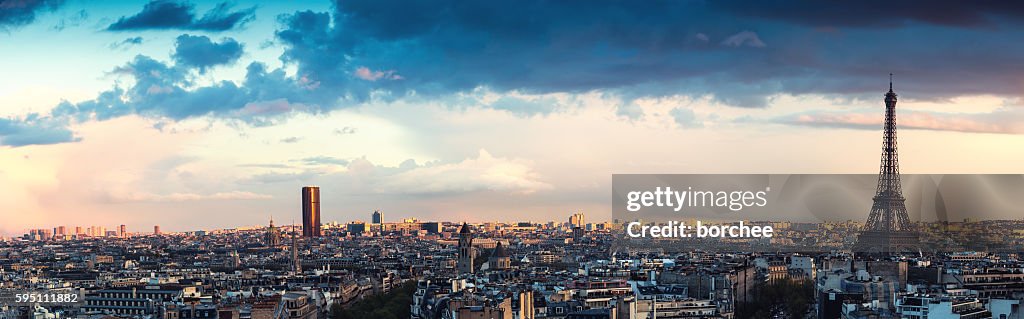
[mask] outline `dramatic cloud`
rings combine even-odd
[[[811,0],[789,1],[769,1],[741,2],[717,1],[709,3],[718,10],[751,18],[759,18],[771,20],[780,20],[820,27],[883,27],[887,28],[904,26],[916,22],[946,26],[967,27],[995,25],[1002,18],[1021,19],[1024,15],[1024,4],[1013,1],[976,1],[966,2],[954,0],[926,1],[903,1],[895,2],[880,0],[872,0],[849,3],[819,2]]]
[[[9,1],[0,1],[0,31],[5,31],[32,23],[35,20],[38,13],[43,12],[53,11],[60,7],[65,2],[62,0],[13,0]]]
[[[747,9],[712,2],[658,1],[628,4],[601,0],[581,5],[568,2],[516,1],[425,3],[367,0],[337,1],[330,12],[302,11],[279,17],[280,27],[275,34],[284,67],[271,69],[259,61],[249,63],[244,80],[198,85],[192,80],[212,67],[236,62],[244,53],[242,44],[228,37],[217,43],[205,36],[179,36],[171,64],[141,54],[114,72],[134,80],[101,93],[93,100],[62,103],[48,116],[56,119],[101,120],[132,114],[176,120],[206,116],[240,120],[253,125],[275,125],[283,115],[299,112],[316,113],[360,105],[373,99],[392,100],[412,97],[423,100],[457,99],[462,94],[483,90],[509,96],[478,104],[527,117],[559,110],[557,101],[521,98],[515,95],[576,94],[595,92],[622,97],[623,103],[616,110],[619,116],[633,121],[643,117],[643,110],[628,106],[633,99],[679,95],[710,98],[724,105],[755,108],[771,107],[771,96],[812,94],[855,99],[875,96],[884,90],[887,73],[895,73],[900,95],[919,100],[941,100],[970,95],[1021,97],[1020,83],[1024,83],[1024,42],[1006,41],[1017,37],[1022,22],[1017,13],[1000,13],[1007,5],[951,2],[948,9],[925,8],[898,22],[898,27],[879,28],[874,15],[892,15],[837,5],[849,11],[828,11],[825,15],[851,14],[839,27],[816,24],[806,8],[797,8],[800,15],[786,14],[792,5],[774,2],[756,3],[770,13],[763,17],[749,17]],[[137,15],[119,18],[109,29],[158,28],[225,30],[251,20],[253,9],[232,12],[226,2],[197,19],[192,4],[182,2],[152,1]],[[909,10],[908,4],[899,4],[898,10]]]
[[[368,95],[367,90],[385,90],[396,93],[441,94],[486,87],[500,92],[514,90],[535,93],[603,90],[637,96],[708,95],[731,106],[765,107],[769,96],[780,93],[803,94],[813,93],[855,95],[875,94],[884,84],[886,73],[893,72],[907,84],[902,92],[924,99],[940,99],[966,94],[1021,95],[1016,83],[1024,82],[1024,63],[993,63],[985,61],[1022,61],[1024,44],[1006,42],[1021,25],[1019,20],[991,19],[1001,27],[981,29],[967,27],[939,30],[923,16],[904,23],[904,27],[896,31],[864,28],[830,32],[805,26],[802,20],[781,15],[766,19],[751,18],[735,8],[702,2],[657,1],[626,5],[609,1],[590,2],[585,6],[564,2],[553,3],[536,1],[421,4],[410,7],[403,2],[353,0],[336,2],[335,13],[300,12],[285,18],[286,27],[277,33],[286,50],[282,58],[297,65],[300,74],[314,83],[356,97]],[[393,70],[403,81],[355,82],[339,70],[356,69]],[[1000,16],[1001,5],[951,3],[943,12]],[[782,4],[799,16],[815,16],[812,11]],[[849,10],[857,16],[875,16],[875,11]],[[976,61],[971,63],[950,63],[950,59]],[[758,50],[736,50],[737,45]],[[908,9],[916,5],[900,4]]]
[[[297,64],[300,74],[325,87],[353,91],[354,97],[366,96],[368,90],[385,90],[399,94],[414,91],[418,94],[436,95],[487,87],[498,91],[521,90],[532,92],[577,92],[634,85],[641,81],[636,77],[643,72],[646,81],[655,81],[670,72],[681,70],[680,75],[698,71],[705,63],[685,56],[690,37],[695,34],[688,25],[677,23],[688,19],[692,11],[687,3],[665,3],[622,6],[608,2],[582,8],[567,3],[509,2],[417,4],[359,1],[336,2],[336,11],[332,13],[300,12],[285,19],[286,27],[278,32],[278,39],[287,46],[283,60]],[[352,77],[331,70],[354,70],[355,79],[372,81],[372,86],[352,81]],[[597,16],[618,28],[615,32],[592,23]],[[399,75],[403,81],[379,81],[389,75]],[[604,10],[616,10],[616,15],[604,15]]]
[[[170,65],[139,54],[131,62],[115,69],[113,73],[130,76],[135,82],[128,88],[116,87],[99,95],[96,99],[77,103],[62,103],[52,112],[55,117],[72,117],[80,121],[93,119],[104,120],[132,114],[177,120],[207,115],[213,115],[237,118],[258,123],[267,116],[274,116],[293,103],[277,104],[256,104],[252,101],[265,101],[270,102],[284,98],[297,103],[317,98],[315,94],[303,95],[305,90],[294,81],[286,78],[282,70],[267,72],[262,64],[256,63],[249,65],[246,80],[240,85],[230,81],[221,81],[209,86],[204,86],[192,89],[192,74],[188,71],[202,62],[192,61],[186,66]]]
[[[108,26],[107,30],[114,31],[152,29],[172,29],[218,31],[224,31],[243,26],[254,19],[255,7],[237,11],[231,11],[231,5],[226,2],[219,4],[201,17],[197,19],[194,10],[194,5],[186,2],[180,2],[173,0],[153,0],[145,5],[142,11],[132,16],[122,17],[112,24]]]
[[[243,55],[243,45],[231,38],[225,38],[219,43],[212,42],[208,36],[195,36],[184,34],[176,38],[175,45],[175,50],[172,57],[178,66],[191,67],[198,69],[200,73],[204,73],[208,68],[219,65],[229,64],[238,60]]]

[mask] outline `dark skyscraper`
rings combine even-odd
[[[302,188],[302,207],[303,229],[303,237],[321,237],[320,208],[320,192],[319,187],[313,186],[307,186]]]
[[[372,223],[375,224],[382,224],[383,222],[383,213],[379,210],[375,210],[372,215]]]

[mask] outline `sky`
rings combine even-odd
[[[590,221],[610,220],[612,173],[875,173],[881,144],[882,97],[892,72],[897,93],[901,170],[905,173],[1019,173],[1024,157],[1024,38],[1024,8],[1020,3],[989,1],[865,1],[849,3],[810,1],[394,1],[390,0],[233,2],[0,0],[0,235],[17,235],[33,228],[127,225],[129,231],[214,229],[300,220],[300,188],[309,184],[321,187],[323,222],[365,220],[378,208],[389,222],[407,218],[448,221],[565,221],[573,212],[584,212]]]

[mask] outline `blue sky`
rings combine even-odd
[[[486,220],[558,219],[580,209],[602,219],[610,216],[606,190],[612,173],[768,172],[871,172],[876,165],[881,97],[893,72],[901,99],[900,116],[905,171],[928,173],[967,172],[1016,172],[1024,130],[1020,98],[1024,85],[1024,43],[1020,41],[1021,5],[998,2],[865,2],[842,4],[796,1],[723,2],[509,1],[477,2],[427,1],[284,1],[280,2],[84,1],[2,0],[0,14],[0,186],[10,191],[0,197],[6,220],[0,234],[64,223],[123,220],[140,231],[155,223],[173,231],[263,223],[270,216],[295,216],[297,188],[310,183],[324,187],[326,220],[365,219],[374,208],[421,219]]]

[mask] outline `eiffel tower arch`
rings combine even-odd
[[[882,254],[890,254],[912,252],[917,252],[920,247],[920,236],[909,220],[901,185],[897,147],[896,116],[895,110],[897,101],[897,96],[892,89],[892,80],[890,75],[890,89],[885,95],[885,114],[881,160],[876,191],[868,218],[858,237],[853,249],[855,253]]]

